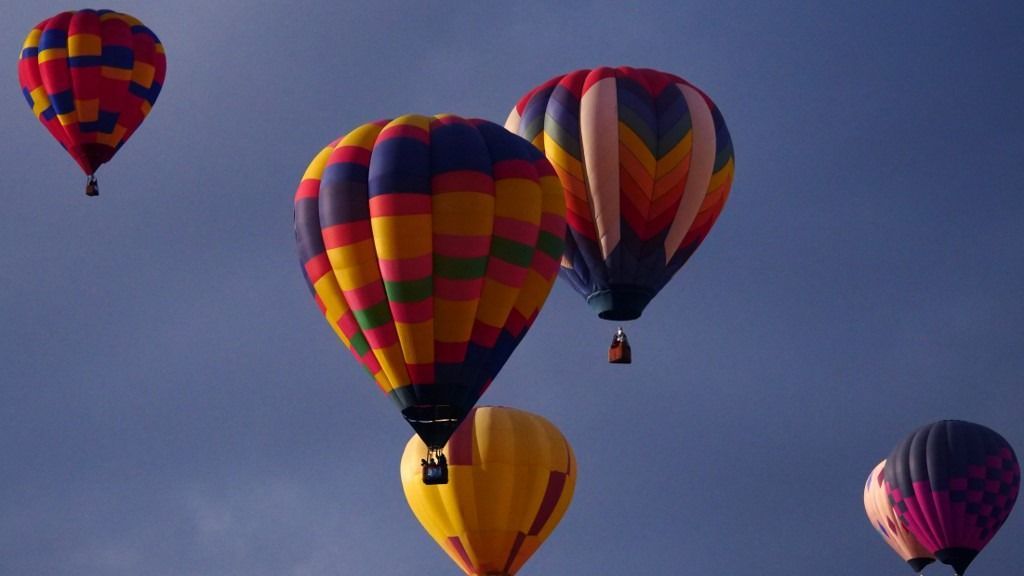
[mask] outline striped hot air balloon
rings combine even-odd
[[[560,186],[548,161],[530,144],[496,124],[448,115],[430,117],[413,115],[363,125],[323,149],[310,164],[295,195],[295,232],[304,275],[329,324],[431,449],[438,451],[491,382],[534,321],[554,282],[563,245],[565,207]]]
[[[64,147],[89,178],[87,195],[97,195],[94,173],[100,166],[110,160],[139,127],[154,105],[164,83],[166,62],[163,46],[153,32],[133,16],[109,10],[81,10],[61,13],[39,23],[29,33],[23,45],[18,68],[22,92],[33,112],[56,140]]]
[[[553,531],[569,507],[576,482],[576,463],[572,448],[557,428],[544,418],[525,411],[502,407],[482,407],[475,409],[450,440],[445,450],[451,479],[446,485],[428,486],[420,482],[420,459],[425,445],[415,435],[406,446],[401,463],[402,484],[408,502],[417,519],[440,546],[468,576],[510,576],[515,574]]]
[[[1007,441],[996,432],[984,426],[964,421],[943,420],[919,428],[897,445],[888,457],[885,468],[886,489],[894,509],[911,534],[940,561],[951,566],[961,575],[1002,526],[1011,512],[1019,492],[1021,473],[1015,453]]]
[[[647,304],[692,255],[716,221],[726,201],[733,178],[733,146],[721,113],[705,94],[682,78],[656,70],[624,68],[580,70],[550,79],[521,98],[507,118],[506,127],[534,143],[552,163],[565,190],[569,231],[561,272],[602,319],[631,320],[639,317]]]

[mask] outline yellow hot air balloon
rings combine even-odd
[[[865,484],[863,497],[865,510],[871,524],[893,550],[917,572],[921,572],[923,568],[934,561],[934,556],[925,549],[900,521],[892,507],[884,485],[886,460],[882,460],[872,471]]]
[[[422,480],[421,458],[427,449],[420,437],[414,435],[406,445],[401,464],[403,489],[412,511],[429,534],[465,573],[472,576],[510,576],[515,574],[551,533],[569,507],[575,487],[576,463],[572,448],[557,428],[544,418],[521,410],[503,407],[478,407],[472,411],[447,443],[443,453],[448,465],[449,483],[427,486]]]

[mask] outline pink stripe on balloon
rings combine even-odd
[[[420,385],[433,383],[435,378],[434,365],[433,363],[426,363],[424,364],[407,364],[407,372],[409,376],[411,384],[416,384]]]
[[[333,150],[329,156],[327,165],[342,163],[350,163],[362,165],[369,165],[371,155],[371,151],[365,148],[357,146],[347,145],[346,146],[338,147]]]
[[[469,558],[467,553],[458,537],[453,536],[448,538],[449,543],[458,555],[461,562],[463,570],[468,574],[480,574]]]
[[[320,253],[313,257],[305,263],[304,268],[311,283],[315,283],[331,269],[330,263],[326,253]]]
[[[916,535],[921,534],[925,538],[918,538],[923,544],[926,540],[932,551],[937,550],[941,548],[941,538],[939,534],[935,529],[934,523],[928,513],[928,509],[922,506],[922,502],[927,503],[927,499],[922,497],[923,495],[918,487],[923,483],[919,482],[913,484],[913,492],[904,501],[907,508],[906,512],[910,521],[908,524],[914,528],[910,531]]]
[[[308,198],[313,199],[318,198],[320,183],[321,183],[320,179],[314,179],[310,178],[302,180],[296,192],[295,197],[295,202]]]
[[[369,207],[371,218],[378,217],[409,215],[430,215],[432,209],[431,196],[427,194],[413,193],[388,193],[374,196],[369,199]]]
[[[429,297],[425,299],[417,302],[391,302],[390,307],[394,321],[406,324],[413,324],[428,321],[433,317],[433,298]]]
[[[560,215],[551,213],[543,213],[541,217],[540,229],[544,231],[552,234],[559,238],[564,238],[566,222],[564,217]]]
[[[494,189],[493,180],[489,174],[473,170],[456,170],[433,175],[431,179],[431,189],[434,194],[449,192],[459,192],[466,191],[477,192],[493,196]]]
[[[514,337],[519,337],[522,333],[529,325],[527,319],[517,310],[513,308],[510,312],[505,324],[504,330]]]
[[[368,350],[362,357],[358,357],[360,361],[372,375],[378,374],[382,369],[372,350]],[[354,348],[351,348],[353,354],[356,354]]]
[[[947,539],[943,529],[942,523],[934,504],[933,497],[929,482],[927,480],[913,483],[914,493],[914,500],[918,507],[918,511],[924,525],[933,536],[936,544],[942,546]]]
[[[476,410],[472,410],[460,425],[456,431],[450,438],[447,445],[448,453],[448,463],[451,465],[473,465],[473,433]]]
[[[457,280],[434,276],[434,293],[437,298],[454,301],[466,301],[478,299],[482,289],[483,279]]]
[[[956,524],[950,505],[949,495],[947,491],[939,491],[930,493],[930,503],[933,517],[937,523],[937,528],[940,538],[948,545],[952,544],[958,541],[954,528]]]
[[[360,333],[360,328],[350,307],[337,321],[336,324],[345,336],[351,340],[356,334]]]
[[[479,321],[474,324],[473,331],[471,337],[471,341],[485,348],[492,348],[495,344],[502,330],[501,328],[490,326]]]
[[[339,224],[322,229],[322,235],[324,243],[326,249],[331,249],[346,246],[370,239],[372,236],[372,230],[369,222],[365,220],[355,222]]]
[[[548,279],[553,278],[560,268],[560,261],[555,259],[544,253],[540,252],[535,253],[534,258],[531,264],[532,269],[536,270],[543,278]]]
[[[429,145],[429,133],[423,129],[415,125],[409,124],[391,124],[382,131],[377,139],[376,146],[386,140],[397,138],[410,138],[424,143]]]
[[[494,258],[489,261],[486,273],[487,277],[510,287],[521,287],[529,270],[520,266],[497,258]]]
[[[521,532],[517,532],[516,537],[511,548],[505,564],[502,571],[507,574],[511,574],[511,570],[517,556],[525,539],[525,534]]]
[[[917,503],[910,499],[903,500],[907,509],[900,515],[909,530],[926,549],[933,553],[938,549],[932,536],[927,530],[927,528],[920,519]]]
[[[544,157],[540,157],[534,162],[532,164],[537,174],[538,178],[556,176],[556,172],[550,162]]]
[[[363,310],[371,307],[386,299],[384,288],[382,283],[378,282],[371,282],[358,288],[344,291],[345,299],[351,307],[357,310]]]
[[[543,528],[549,519],[562,495],[565,486],[566,474],[555,471],[550,471],[549,478],[545,493],[540,505],[539,509],[528,533],[531,535],[537,535]]]
[[[418,257],[403,259],[379,259],[378,264],[383,279],[390,282],[397,282],[413,280],[418,280],[430,276],[433,270],[433,255],[429,253]]]
[[[398,337],[393,324],[389,323],[375,328],[364,330],[364,335],[372,348],[376,350],[384,349],[394,345],[398,342]]]
[[[457,343],[435,342],[435,362],[440,363],[458,363],[464,361],[466,356],[467,346],[466,342]]]
[[[475,258],[485,256],[490,252],[491,236],[467,236],[445,235],[438,234],[434,236],[433,241],[434,250],[437,254],[459,258]]]
[[[504,179],[519,178],[533,180],[537,180],[537,170],[532,162],[524,160],[514,160],[510,159],[497,162],[492,166],[492,170],[495,180]]]
[[[526,245],[532,246],[536,243],[539,227],[536,223],[505,217],[495,217],[494,222],[494,235],[511,240]]]

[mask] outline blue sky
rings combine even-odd
[[[986,423],[1024,452],[1024,194],[1024,113],[1024,5],[1009,2],[961,3],[604,2],[518,3],[262,2],[107,3],[140,18],[160,36],[168,53],[167,82],[154,111],[114,161],[100,170],[101,197],[83,197],[84,176],[31,115],[17,87],[15,59],[27,30],[68,4],[8,2],[0,28],[10,58],[8,89],[0,92],[0,247],[0,574],[195,575],[458,574],[457,569],[418,525],[403,498],[397,465],[411,430],[325,325],[302,281],[292,235],[292,196],[308,161],[327,142],[366,121],[408,113],[451,113],[501,122],[521,94],[555,74],[596,65],[645,66],[680,74],[709,93],[725,115],[736,149],[736,179],[723,215],[700,250],[639,320],[627,325],[636,362],[628,369],[602,362],[614,325],[598,321],[566,284],[558,284],[533,328],[481,402],[528,409],[552,420],[575,446],[580,472],[574,502],[562,523],[521,574],[911,574],[868,526],[861,504],[861,485],[872,468],[912,428],[943,417]],[[1019,562],[1024,522],[1018,510],[971,568],[971,575],[1003,574]]]

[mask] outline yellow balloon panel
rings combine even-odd
[[[412,511],[426,530],[464,572],[470,575],[514,575],[550,534],[568,508],[575,488],[576,464],[571,447],[555,426],[543,418],[524,411],[501,407],[479,407],[472,412],[453,435],[444,450],[449,465],[449,484],[426,486],[422,481],[421,461],[428,447],[415,435],[406,446],[401,465],[403,488]]]

